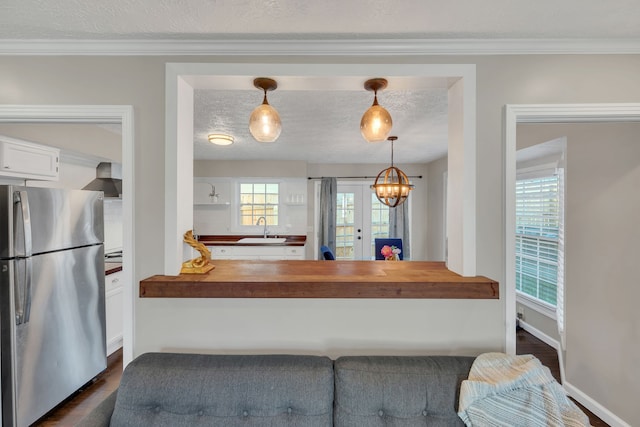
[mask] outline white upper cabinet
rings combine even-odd
[[[30,179],[57,181],[59,174],[59,149],[10,138],[4,136],[0,136],[0,176]]]

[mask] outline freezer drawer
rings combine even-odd
[[[103,202],[103,192],[12,186],[0,186],[0,258],[5,259],[101,243],[104,239]]]

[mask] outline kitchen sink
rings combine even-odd
[[[281,244],[285,242],[287,238],[258,238],[252,237],[250,238],[243,238],[237,241],[237,243],[244,244]]]

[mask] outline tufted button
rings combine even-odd
[[[154,406],[154,410],[157,414],[158,413],[161,411],[161,407],[160,406],[156,406],[155,408]]]
[[[204,411],[203,410],[199,410],[201,411],[198,411],[198,416],[202,416],[204,415]]]
[[[244,416],[242,417],[248,417],[249,414],[248,411],[244,410],[246,411],[243,411],[242,415]]]
[[[384,414],[384,411],[383,410],[379,410],[378,413],[378,414],[381,418]]]
[[[290,407],[287,408],[287,413],[290,414],[292,413],[292,408]]]
[[[427,416],[427,410],[423,410],[422,413],[423,416]]]

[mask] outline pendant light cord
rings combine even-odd
[[[391,143],[391,167],[394,167],[394,151],[393,149],[394,145],[394,141],[392,138]]]

